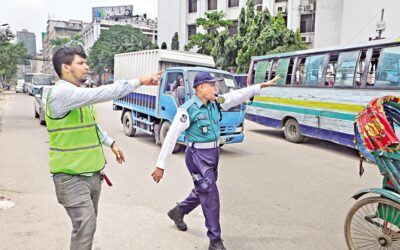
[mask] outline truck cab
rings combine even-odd
[[[177,112],[178,107],[190,99],[195,93],[193,86],[193,82],[196,74],[201,71],[206,71],[223,80],[217,82],[216,85],[219,96],[239,88],[233,75],[225,71],[202,67],[172,67],[166,69],[163,74],[159,86],[140,86],[133,92],[126,96],[114,101],[114,110],[122,110],[121,119],[126,136],[134,136],[138,130],[154,136],[157,144],[163,144],[165,138],[172,122]],[[220,145],[242,142],[244,138],[243,129],[245,103],[231,108],[229,111],[222,111],[222,119],[220,125],[221,132]],[[182,145],[186,145],[185,135],[184,131],[179,137],[173,152],[178,151]]]
[[[195,93],[193,86],[194,77],[198,72],[203,71],[209,72],[215,76],[224,79],[216,83],[219,96],[239,88],[233,76],[229,73],[224,71],[200,67],[177,67],[175,68],[170,68],[164,72],[160,87],[159,104],[159,117],[165,122],[161,125],[160,132],[160,139],[163,140],[165,136],[163,126],[169,126],[175,116],[178,107],[191,98]],[[226,111],[222,111],[221,130],[221,145],[228,143],[235,143],[242,142],[244,138],[243,131],[243,126],[245,105],[241,104]],[[182,133],[178,140],[180,143],[185,144],[185,133]],[[180,83],[183,78],[183,85]]]

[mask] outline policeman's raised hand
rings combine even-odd
[[[140,78],[139,80],[141,85],[159,85],[159,83],[161,76],[163,72],[164,71],[160,71],[160,72],[152,74],[148,76]]]
[[[117,143],[113,143],[111,147],[112,152],[114,153],[116,157],[116,161],[120,164],[123,164],[121,163],[125,162],[125,157],[123,151],[120,149],[119,148],[116,144]]]
[[[262,88],[263,88],[276,85],[276,83],[281,77],[279,75],[275,76],[272,80],[265,82],[261,83],[260,86]]]
[[[160,168],[156,166],[154,170],[151,175],[153,179],[156,183],[160,183],[159,182],[162,178],[164,173],[164,169]]]

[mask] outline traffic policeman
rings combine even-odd
[[[220,155],[220,149],[219,145],[220,137],[220,114],[218,104],[224,110],[228,110],[232,107],[244,102],[255,95],[260,94],[260,89],[274,85],[279,78],[277,77],[270,81],[233,91],[220,96],[216,99],[216,82],[223,79],[214,78],[209,72],[200,72],[196,74],[193,84],[195,91],[195,95],[179,108],[161,149],[154,171],[152,173],[153,180],[158,183],[163,176],[164,170],[171,155],[175,144],[179,135],[186,130],[187,147],[185,153],[185,161],[194,183],[194,187],[188,197],[168,212],[168,216],[172,219],[179,230],[183,231],[187,231],[187,226],[183,220],[184,215],[187,215],[199,205],[201,205],[206,222],[207,231],[207,235],[210,239],[209,250],[219,250],[226,249],[222,242],[220,224],[220,210],[219,193],[216,183],[218,175],[218,163]]]

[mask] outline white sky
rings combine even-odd
[[[54,16],[53,20],[64,20],[66,21],[71,19],[80,20],[87,22],[91,22],[92,14],[92,7],[128,5],[133,5],[133,15],[146,13],[148,17],[154,19],[157,15],[157,0],[68,0],[64,1],[56,0],[0,0],[0,25],[6,23],[10,25],[11,31],[15,34],[23,29],[26,29],[31,32],[34,32],[36,36],[36,48],[38,52],[42,49],[41,32],[46,32],[47,22],[49,15]]]

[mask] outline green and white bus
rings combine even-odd
[[[354,137],[353,124],[356,114],[374,98],[389,95],[400,95],[400,40],[390,40],[384,39],[356,45],[341,46],[319,49],[313,49],[293,52],[253,57],[249,69],[247,83],[249,85],[272,79],[277,75],[282,76],[276,87],[262,89],[260,96],[255,97],[253,102],[247,106],[246,119],[266,126],[283,129],[285,137],[289,141],[299,143],[306,136],[330,141],[354,148]]]

